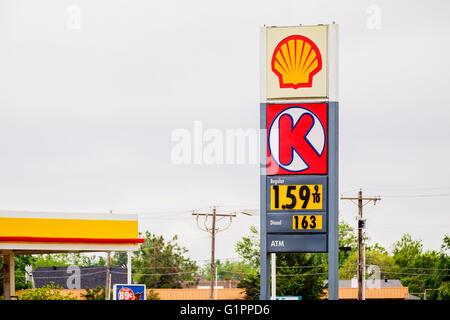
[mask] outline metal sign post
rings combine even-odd
[[[269,253],[319,252],[328,253],[328,299],[333,300],[338,299],[338,108],[337,85],[337,25],[327,25],[299,27],[263,27],[261,35],[261,86],[260,127],[261,131],[260,148],[261,165],[260,170],[261,244],[261,299],[269,299],[270,276],[269,271]],[[275,263],[272,259],[272,297],[276,296],[273,292],[276,281],[274,273]]]
[[[272,269],[271,276],[271,284],[272,288],[271,295],[271,300],[276,300],[276,255],[275,253],[271,253],[271,271]]]
[[[329,135],[328,146],[329,150],[328,167],[328,204],[329,202],[328,211],[328,300],[338,300],[338,270],[339,266],[338,255],[338,226],[339,222],[338,203],[338,136],[339,131],[338,124],[338,102],[330,102],[328,111],[329,121]]]

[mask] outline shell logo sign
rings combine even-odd
[[[327,89],[327,26],[307,26],[303,27],[272,27],[266,29],[266,55],[267,59],[266,72],[266,97],[268,100],[275,99],[308,98],[327,98],[328,94]]]
[[[322,60],[320,52],[316,45],[309,39],[303,36],[298,35],[294,35],[286,38],[280,42],[274,51],[272,58],[272,71],[279,77],[280,87],[297,89],[303,87],[311,87],[312,85],[313,76],[321,70],[322,66]]]

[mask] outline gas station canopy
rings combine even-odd
[[[138,238],[138,222],[137,215],[123,214],[93,213],[60,213],[13,211],[0,211],[0,252],[13,250],[18,254],[53,252],[70,252],[107,251],[133,251],[138,249],[138,245],[145,240]]]
[[[146,240],[138,237],[138,215],[121,214],[57,213],[46,212],[0,211],[0,254],[3,258],[3,268],[2,266],[5,300],[11,299],[15,296],[14,255],[77,252],[88,252],[133,251],[138,250],[139,244]]]

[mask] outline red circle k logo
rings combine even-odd
[[[282,174],[327,174],[326,138],[327,134],[326,126],[327,128],[327,104],[304,104],[300,105],[267,105],[267,124],[268,162],[267,175]]]

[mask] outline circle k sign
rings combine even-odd
[[[320,103],[318,104],[294,104],[272,105],[267,105],[267,143],[268,147],[267,170],[267,175],[290,174],[327,174],[327,103]]]

